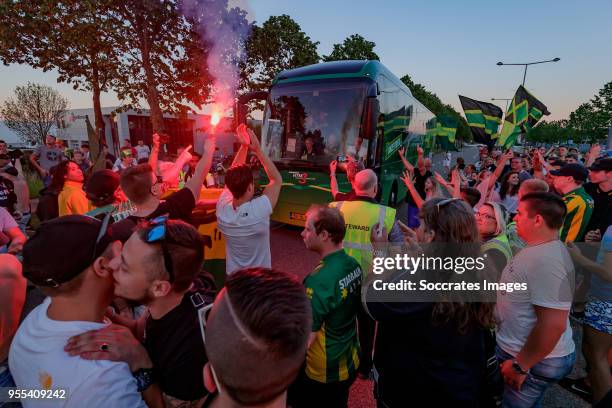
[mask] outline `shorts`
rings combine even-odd
[[[601,301],[590,295],[585,310],[584,323],[598,331],[608,334],[612,334],[612,302]]]

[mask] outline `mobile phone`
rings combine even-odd
[[[346,156],[342,155],[338,156],[337,157],[337,162],[339,163],[343,163],[347,161],[347,160]]]
[[[169,141],[169,135],[165,134],[161,134],[160,137],[160,143],[163,144],[167,144]]]

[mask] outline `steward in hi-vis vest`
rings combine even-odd
[[[369,168],[356,173],[353,186],[355,190],[355,198],[349,201],[332,202],[330,206],[338,209],[343,215],[346,226],[346,231],[343,243],[344,251],[359,262],[364,278],[372,268],[372,260],[373,252],[371,242],[371,234],[373,226],[378,223],[381,229],[384,226],[388,234],[388,242],[403,242],[403,236],[395,221],[396,210],[379,204],[375,200],[378,190],[378,182],[376,174]],[[372,367],[372,360],[373,342],[375,330],[375,321],[360,307],[358,315],[359,341],[361,347],[360,364],[358,371],[358,376],[363,379],[368,378]]]
[[[355,201],[348,201],[332,202],[330,206],[336,208],[343,214],[346,225],[346,234],[343,243],[344,249],[347,254],[357,260],[361,266],[364,276],[368,274],[371,269],[372,261],[371,229],[376,224],[383,225],[389,233],[393,228],[395,221],[396,210],[386,206],[378,204],[372,198],[361,196],[357,196]]]

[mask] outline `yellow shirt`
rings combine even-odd
[[[90,202],[89,202],[83,189],[83,183],[71,181],[66,181],[63,188],[58,197],[58,202],[59,216],[79,214],[84,214],[88,212],[92,209]]]

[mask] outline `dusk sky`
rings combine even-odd
[[[249,2],[250,18],[261,24],[271,15],[288,14],[301,25],[302,29],[314,41],[320,41],[319,54],[328,54],[334,43],[338,43],[351,34],[359,34],[376,43],[376,51],[384,64],[399,77],[407,74],[461,112],[458,94],[485,101],[495,98],[511,98],[523,77],[523,67],[497,67],[496,62],[519,63],[561,58],[560,62],[531,66],[527,72],[526,88],[547,105],[551,113],[547,120],[565,119],[578,105],[589,100],[606,83],[612,81],[612,1],[601,0],[585,2],[571,1],[467,1],[325,0],[296,1],[254,0]],[[69,99],[71,108],[88,108],[92,106],[90,94],[72,90],[71,86],[56,83],[56,73],[38,71],[25,66],[0,66],[0,103],[10,96],[15,86],[35,82],[53,86]],[[102,106],[114,106],[120,104],[113,93],[102,97]],[[248,2],[239,0],[232,3],[243,4]]]

